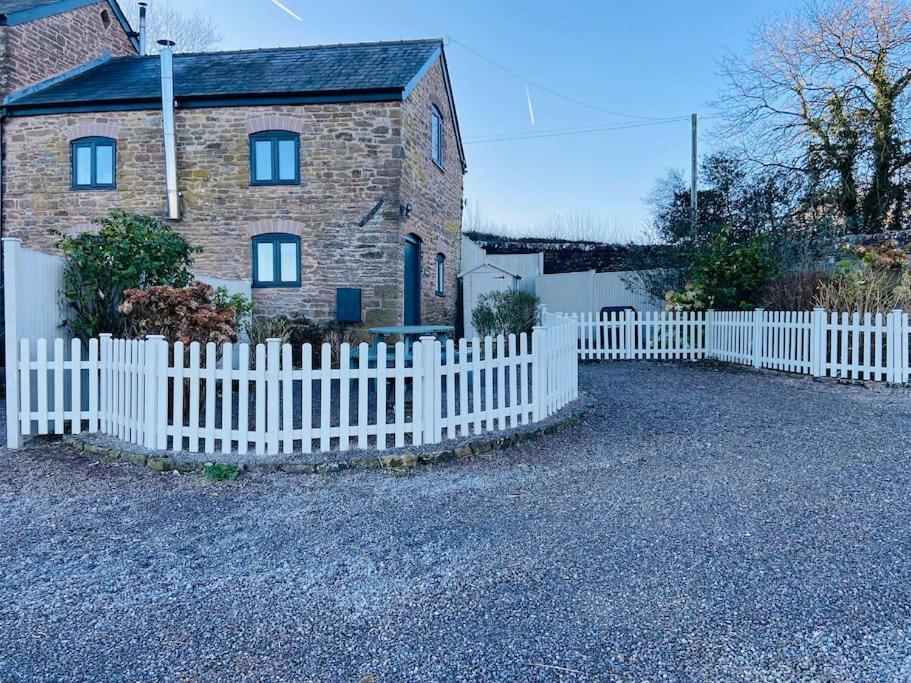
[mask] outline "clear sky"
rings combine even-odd
[[[581,2],[460,0],[338,0],[334,1],[280,0],[304,20],[299,23],[268,0],[179,0],[178,5],[213,16],[223,35],[222,49],[452,36],[446,49],[469,164],[465,196],[494,221],[514,225],[536,225],[555,213],[586,212],[620,225],[628,238],[640,233],[647,214],[643,201],[655,178],[670,168],[689,169],[690,120],[638,128],[482,144],[470,142],[486,135],[531,135],[566,129],[616,126],[642,121],[573,104],[529,85],[536,125],[530,119],[525,83],[465,49],[459,43],[538,84],[601,109],[642,117],[660,118],[711,113],[710,104],[721,83],[716,66],[725,49],[745,50],[752,25],[762,16],[789,8],[796,0],[733,1],[729,0],[586,0]],[[718,145],[706,120],[701,141],[704,150]]]

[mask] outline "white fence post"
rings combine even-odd
[[[3,264],[5,277],[4,288],[5,334],[5,364],[7,443],[8,448],[17,449],[22,447],[22,433],[20,419],[19,353],[17,300],[18,294],[18,278],[20,267],[21,241],[15,238],[3,238]],[[30,382],[30,372],[26,378]]]
[[[440,389],[440,379],[435,371],[439,359],[435,357],[435,338],[431,336],[423,336],[419,338],[421,348],[422,397],[415,396],[414,400],[422,400],[422,425],[415,425],[415,430],[422,429],[424,445],[435,443],[435,426],[438,420],[436,413],[436,394]],[[419,371],[416,366],[415,371]]]
[[[100,432],[113,435],[112,412],[113,401],[111,380],[112,376],[113,352],[113,335],[109,333],[100,333],[99,390]]]
[[[752,320],[752,364],[754,368],[761,368],[763,363],[763,348],[765,312],[763,308],[758,308],[753,311]]]
[[[713,308],[706,311],[705,318],[705,326],[703,338],[704,348],[705,346],[703,357],[709,359],[714,357],[714,340],[715,312]]]
[[[824,308],[815,308],[812,313],[811,320],[810,343],[810,361],[811,373],[813,377],[823,377],[825,374],[825,367],[827,350],[826,347],[827,336],[826,329],[826,322],[827,314]]]
[[[625,359],[632,360],[636,358],[635,347],[636,312],[627,310],[623,313],[624,331]]]
[[[533,422],[539,422],[544,416],[544,404],[546,393],[544,385],[546,374],[544,366],[546,357],[544,346],[545,342],[545,329],[541,326],[534,326],[532,333],[532,404]]]
[[[145,345],[145,389],[143,426],[145,447],[151,450],[159,450],[164,448],[164,444],[158,445],[159,407],[159,396],[161,392],[166,392],[168,386],[160,386],[160,374],[159,364],[161,360],[160,345],[164,343],[164,337],[160,335],[147,335]]]
[[[899,309],[889,313],[887,317],[887,382],[891,384],[903,384],[904,377],[908,342],[903,329],[903,311]]]

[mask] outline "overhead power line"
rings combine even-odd
[[[514,77],[526,82],[536,88],[549,94],[582,107],[619,117],[645,121],[650,120],[656,120],[661,117],[645,116],[610,110],[578,99],[555,90],[531,79],[496,61],[486,56],[448,34],[447,40],[458,45],[462,48],[495,67]]]
[[[676,117],[608,126],[544,131],[525,134],[495,134],[466,138],[465,144],[479,144],[561,137],[596,133],[654,126],[685,121],[690,118],[687,116]]]

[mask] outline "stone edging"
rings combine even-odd
[[[202,473],[206,467],[219,466],[234,468],[239,472],[249,472],[301,474],[327,474],[356,469],[385,469],[400,470],[474,457],[491,457],[491,454],[521,443],[528,442],[561,432],[579,423],[590,406],[588,402],[580,400],[572,410],[540,424],[523,427],[516,431],[498,435],[494,433],[440,445],[441,450],[413,452],[399,450],[386,453],[380,452],[343,461],[324,461],[312,463],[271,461],[267,462],[220,462],[214,459],[205,461],[181,459],[179,455],[156,453],[145,454],[90,443],[79,435],[66,434],[62,438],[64,443],[86,454],[97,455],[109,462],[121,462],[144,466],[157,472]]]

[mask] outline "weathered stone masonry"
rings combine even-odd
[[[413,232],[423,239],[424,266],[422,293],[425,323],[452,323],[455,311],[462,191],[462,165],[439,61],[405,102],[358,103],[287,106],[178,109],[176,119],[179,188],[183,195],[183,217],[174,227],[205,251],[197,259],[198,273],[236,279],[252,277],[251,236],[267,231],[288,232],[302,237],[301,288],[254,289],[254,301],[262,311],[306,315],[321,320],[334,319],[336,287],[361,287],[366,324],[402,322],[403,236]],[[162,217],[165,205],[164,164],[160,111],[137,111],[12,117],[5,123],[4,234],[22,238],[25,246],[53,252],[59,232],[82,231],[94,219],[117,207]],[[250,187],[249,133],[272,129],[292,130],[301,134],[301,185]],[[117,190],[72,191],[70,141],[90,131],[117,139]],[[446,161],[443,171],[430,160],[430,101],[443,112],[446,126]],[[436,297],[434,258],[437,252],[447,255],[445,297]],[[382,199],[383,207],[363,228],[358,225]],[[411,203],[413,211],[408,219],[400,217],[399,205]]]
[[[136,54],[135,48],[106,1],[93,4],[14,26],[0,26],[0,97],[28,85],[37,83],[75,68],[108,52],[115,56],[124,56]],[[107,15],[107,25],[104,20],[103,13]]]

